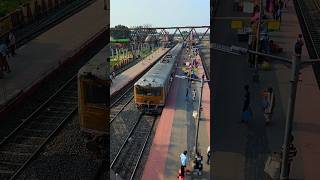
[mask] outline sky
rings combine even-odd
[[[110,0],[110,26],[113,27],[120,24],[129,27],[140,25],[150,24],[154,27],[167,26],[180,26],[203,25],[210,25],[210,0]]]

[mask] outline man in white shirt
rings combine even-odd
[[[180,154],[181,166],[181,176],[184,177],[185,169],[187,165],[188,158],[187,157],[187,151],[184,151],[184,152]]]

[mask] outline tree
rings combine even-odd
[[[110,34],[111,32],[111,36],[115,39],[121,39],[125,38],[126,39],[130,37],[130,31],[128,27],[123,25],[118,25],[116,26],[114,27],[116,28],[112,28]]]

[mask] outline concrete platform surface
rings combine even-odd
[[[5,74],[4,78],[0,80],[0,108],[6,105],[9,100],[16,96],[16,94],[22,91],[26,91],[41,79],[61,64],[67,59],[73,55],[85,44],[87,40],[91,38],[105,27],[107,22],[107,16],[106,12],[103,8],[103,0],[98,0],[89,6],[76,14],[50,29],[28,43],[16,50],[17,55],[13,58],[9,58],[8,62],[12,72],[9,74]]]

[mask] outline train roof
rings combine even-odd
[[[179,44],[173,48],[158,62],[141,78],[134,84],[140,86],[145,86],[158,87],[163,86],[164,83],[170,74],[169,74],[171,71],[176,61],[176,57],[178,53],[182,46],[183,45]]]
[[[78,75],[81,76],[87,76],[91,74],[93,76],[101,80],[105,80],[109,79],[107,77],[107,54],[109,50],[110,49],[106,46],[101,50],[87,63],[80,69]]]

